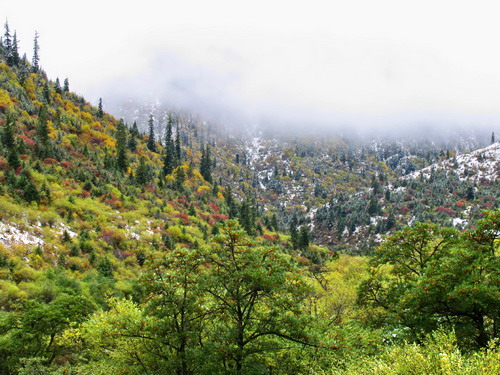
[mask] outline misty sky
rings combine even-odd
[[[301,1],[167,1],[45,1],[0,0],[0,13],[18,33],[22,49],[30,59],[34,30],[40,33],[41,64],[51,77],[69,78],[72,89],[95,102],[102,95],[105,103],[119,97],[140,97],[147,94],[177,106],[242,115],[250,121],[305,122],[330,125],[412,126],[424,124],[498,127],[500,120],[500,5],[497,1],[399,0]]]

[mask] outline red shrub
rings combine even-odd
[[[210,202],[208,204],[212,209],[215,212],[220,212],[220,211],[219,207],[214,203]]]
[[[455,211],[449,208],[443,207],[444,206],[440,206],[436,207],[435,211],[440,212],[442,212],[450,216],[454,216],[455,215]]]
[[[273,240],[274,242],[274,237],[268,234],[264,234],[263,237],[265,239],[272,242]]]
[[[66,161],[61,161],[60,164],[63,168],[67,169],[72,167],[72,164],[70,162]]]
[[[184,221],[185,224],[188,224],[189,222],[189,220],[188,215],[182,213],[178,213],[180,214],[175,215],[179,218]]]
[[[228,219],[228,216],[220,214],[212,214],[210,215],[215,222],[218,222],[223,221]]]
[[[57,160],[53,158],[45,158],[43,162],[47,165],[51,165],[58,164]]]
[[[80,196],[85,198],[90,197],[91,193],[86,190],[82,190],[80,193]]]
[[[18,137],[23,140],[24,143],[30,148],[32,148],[35,144],[36,142],[32,139],[29,137],[25,135],[19,135]]]
[[[403,214],[405,214],[410,211],[410,210],[409,206],[403,205],[405,206],[401,206],[400,208],[400,212]]]

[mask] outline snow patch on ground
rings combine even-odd
[[[418,171],[413,172],[406,176],[407,179],[415,179],[423,175],[424,178],[429,178],[432,170],[444,169],[448,171],[455,171],[461,180],[469,180],[478,181],[482,180],[495,181],[499,178],[500,164],[500,144],[498,142],[484,148],[465,154],[459,155],[451,159],[447,159],[429,166]]]
[[[42,246],[46,243],[42,238],[37,236],[33,234],[34,229],[40,229],[39,226],[32,227],[27,231],[19,228],[15,223],[9,222],[0,221],[0,243],[7,248],[13,246],[11,245],[20,244],[38,246],[38,245]]]

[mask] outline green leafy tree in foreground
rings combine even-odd
[[[200,355],[201,349],[200,344],[204,339],[205,335],[206,319],[211,312],[206,296],[203,292],[203,283],[202,278],[205,272],[203,252],[197,249],[178,248],[171,252],[161,259],[154,259],[150,265],[150,271],[143,276],[143,280],[148,296],[144,311],[146,315],[152,318],[148,327],[155,339],[144,343],[146,351],[153,355],[155,360],[150,367],[160,370],[181,375],[193,374],[200,366],[201,359]]]
[[[490,213],[478,223],[478,228],[461,233],[451,228],[440,228],[434,224],[420,223],[412,227],[407,227],[391,236],[380,246],[372,260],[371,277],[361,287],[359,298],[362,303],[384,309],[387,318],[397,327],[409,329],[413,338],[418,339],[422,333],[430,332],[441,326],[454,328],[463,345],[485,347],[489,340],[499,336],[500,286],[500,262],[498,250],[500,230],[500,210]]]
[[[94,309],[93,304],[85,297],[81,295],[63,293],[49,303],[32,300],[25,302],[22,310],[0,315],[0,331],[2,335],[0,342],[0,374],[15,374],[21,359],[29,357],[40,357],[44,364],[50,364],[59,356],[65,354],[65,349],[61,344],[62,332],[71,325],[69,324],[82,322]]]
[[[227,372],[238,374],[247,373],[250,368],[265,373],[265,360],[260,354],[265,353],[276,353],[285,347],[285,342],[295,342],[306,346],[312,345],[307,334],[308,316],[302,312],[302,303],[305,299],[309,290],[297,270],[286,256],[276,248],[255,246],[234,221],[229,221],[221,231],[220,235],[215,238],[212,250],[208,256],[209,271],[206,289],[213,299],[217,313],[212,326],[214,353],[219,353],[220,361]]]
[[[310,333],[311,317],[304,312],[304,301],[311,291],[289,257],[276,248],[254,246],[235,221],[229,221],[223,226],[210,249],[195,249],[176,248],[163,256],[150,261],[141,282],[147,295],[141,307],[129,301],[115,299],[109,302],[111,307],[109,311],[96,313],[80,327],[67,334],[72,338],[70,344],[80,346],[73,350],[83,353],[87,359],[79,367],[88,373],[123,372],[130,374],[235,374],[290,373],[292,359],[287,359],[287,370],[280,363],[280,358],[294,350],[303,353],[305,348],[318,346]]]

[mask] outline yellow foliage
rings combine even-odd
[[[81,112],[80,117],[85,121],[89,123],[92,121],[92,115],[90,113],[86,112]]]
[[[52,121],[50,119],[47,123],[48,130],[49,134],[48,134],[51,139],[56,139],[57,137],[54,127],[54,125]]]
[[[36,98],[35,91],[35,86],[32,78],[30,77],[29,77],[25,79],[24,84],[23,86],[29,98],[33,100]]]
[[[12,102],[10,97],[7,91],[0,89],[0,108],[6,108],[12,105]]]
[[[211,188],[209,186],[203,185],[201,186],[197,189],[197,193],[200,194],[202,194],[206,192],[211,191]]]

